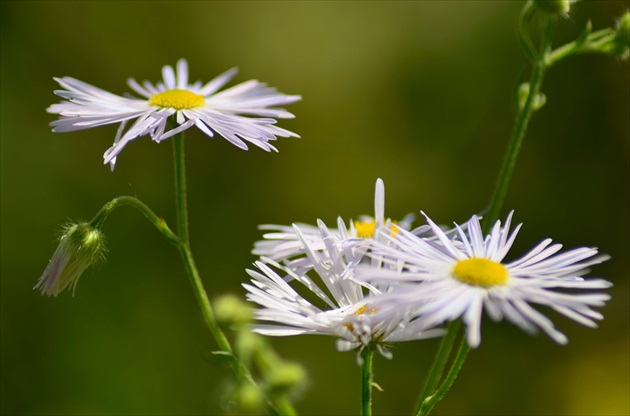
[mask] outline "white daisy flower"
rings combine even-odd
[[[304,239],[312,250],[320,256],[326,252],[326,245],[323,240],[320,227],[299,223],[292,226],[274,225],[261,225],[258,229],[272,231],[263,235],[263,239],[255,243],[252,253],[256,255],[267,257],[275,261],[283,262],[298,274],[306,273],[312,266],[310,261],[304,255],[303,245],[295,230],[295,225],[299,228]],[[343,251],[348,250],[352,253],[358,250],[364,254],[374,239],[386,242],[385,234],[395,234],[399,228],[408,230],[415,217],[410,214],[404,217],[402,221],[396,222],[384,216],[384,183],[380,178],[376,181],[374,207],[375,212],[374,216],[361,215],[357,221],[350,221],[348,228],[342,218],[338,217],[336,229],[331,229],[330,233],[337,247]],[[423,234],[431,229],[425,225],[412,232]],[[383,233],[377,233],[376,230],[383,230]]]
[[[163,81],[155,84],[143,80],[142,85],[132,78],[128,80],[128,86],[143,98],[121,97],[70,77],[54,78],[64,89],[54,93],[66,100],[48,107],[47,112],[60,115],[59,119],[51,123],[54,132],[75,131],[109,124],[120,123],[113,145],[104,153],[104,163],[110,163],[112,171],[118,155],[130,141],[147,134],[157,143],[194,126],[210,137],[217,133],[238,147],[246,150],[248,142],[267,151],[278,151],[269,142],[279,137],[300,137],[296,134],[276,126],[276,118],[294,118],[292,114],[283,109],[272,107],[294,103],[302,98],[297,95],[285,95],[261,82],[250,80],[217,93],[237,72],[236,68],[231,69],[205,84],[200,81],[189,83],[187,60],[179,59],[175,70],[170,66],[164,66],[162,71]],[[177,126],[167,131],[167,123],[172,115]],[[124,129],[130,120],[135,120],[131,127]]]
[[[461,317],[467,328],[467,341],[470,347],[477,347],[481,340],[480,329],[483,309],[495,322],[505,318],[529,333],[534,333],[541,329],[560,345],[568,342],[566,336],[557,330],[551,320],[530,305],[544,305],[569,318],[588,327],[597,327],[595,320],[603,319],[602,315],[590,308],[603,306],[610,296],[603,293],[575,293],[575,291],[610,288],[613,284],[601,279],[586,280],[581,276],[587,272],[587,267],[607,260],[610,256],[598,254],[597,249],[583,247],[556,254],[563,247],[549,239],[544,240],[520,259],[507,263],[503,261],[515,239],[522,223],[510,235],[510,224],[513,212],[509,214],[504,227],[498,220],[490,233],[484,239],[478,216],[469,219],[467,231],[457,226],[462,245],[455,244],[427,216],[427,221],[440,241],[439,245],[402,230],[397,237],[395,247],[383,244],[375,244],[372,249],[378,254],[406,264],[402,272],[364,267],[357,270],[357,279],[370,282],[394,282],[405,285],[405,290],[387,295],[394,304],[418,305],[422,323],[429,327]]]
[[[288,274],[284,279],[263,262],[255,262],[256,267],[261,271],[246,270],[252,279],[250,284],[243,285],[248,292],[247,299],[262,306],[254,316],[259,320],[275,323],[255,325],[254,332],[270,336],[287,336],[305,334],[323,334],[337,337],[337,349],[341,351],[356,349],[360,351],[367,346],[375,346],[386,357],[391,357],[391,353],[384,348],[383,343],[429,338],[442,335],[444,331],[440,329],[425,330],[426,326],[418,322],[417,315],[408,310],[390,304],[381,307],[378,289],[352,280],[352,274],[362,255],[347,255],[340,251],[328,229],[321,223],[321,239],[326,247],[326,260],[316,253],[308,238],[295,226],[295,232],[299,241],[304,245],[304,252],[311,262],[318,277],[314,280],[306,275],[300,275],[268,259],[264,259]],[[322,307],[316,306],[297,292],[288,282],[297,282],[321,299]],[[421,324],[424,331],[417,329]]]

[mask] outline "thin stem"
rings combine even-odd
[[[464,362],[469,351],[469,348],[465,336],[463,336],[456,356],[450,369],[443,383],[436,392],[436,393],[426,398],[423,402],[420,410],[417,415],[420,416],[424,416],[429,415],[435,404],[441,400],[448,391],[454,382]]]
[[[374,350],[367,346],[362,353],[363,363],[361,367],[362,405],[362,411],[361,415],[366,416],[372,416],[372,411],[371,407],[372,403],[372,392],[373,374],[372,367]]]
[[[488,212],[484,217],[484,232],[487,232],[491,227],[493,223],[497,220],[505,198],[510,181],[528,125],[529,121],[534,110],[535,97],[539,94],[543,79],[546,67],[545,62],[549,49],[554,26],[554,19],[548,18],[542,39],[541,52],[534,66],[531,80],[529,93],[526,101],[517,118],[517,121],[511,137],[503,164],[491,200],[490,206]]]
[[[206,292],[196,266],[190,249],[188,223],[186,182],[185,167],[184,137],[183,132],[174,137],[173,144],[174,153],[175,175],[176,211],[179,239],[179,248],[184,264],[186,271],[190,278],[194,292],[202,311],[206,323],[221,350],[227,352],[232,353],[232,349],[226,337],[221,330],[215,319],[209,298]]]
[[[533,62],[537,59],[537,53],[533,45],[527,29],[530,21],[536,10],[531,0],[526,3],[526,5],[522,10],[519,18],[518,31],[518,38],[521,44],[521,46],[525,52],[529,60]]]
[[[442,374],[447,363],[461,325],[461,321],[459,319],[449,323],[447,327],[447,333],[442,339],[423,389],[414,409],[414,414],[418,413],[423,402],[435,389],[442,376]]]
[[[183,244],[189,247],[188,217],[187,204],[186,179],[185,170],[184,139],[184,131],[174,137],[173,144],[174,153],[175,175],[176,210],[179,237]]]
[[[527,100],[518,115],[515,127],[512,133],[504,161],[491,200],[488,212],[484,217],[483,232],[487,233],[495,222],[502,207],[516,162],[529,121],[534,110],[535,98],[539,93],[546,67],[555,22],[553,18],[547,18],[539,52],[536,56]],[[433,395],[425,396],[429,387],[436,382],[432,378],[439,378],[442,371],[436,369],[443,364],[435,363],[431,371],[435,370],[435,374],[430,374],[424,393],[418,416],[425,416],[429,414],[437,402],[439,402],[450,389],[463,365],[469,350],[466,337],[462,336],[459,348],[446,377]],[[522,16],[521,26],[528,12],[527,8],[532,5],[529,1]],[[439,354],[449,355],[447,352],[438,351],[438,357],[442,360],[447,360]],[[450,352],[450,348],[445,342],[441,347]],[[452,325],[446,337],[450,335]],[[450,341],[451,348],[454,341]]]
[[[114,210],[122,206],[131,206],[141,212],[166,238],[170,242],[175,245],[179,245],[179,239],[170,229],[164,220],[156,215],[148,206],[135,197],[127,196],[122,196],[115,198],[104,205],[95,216],[90,223],[91,226],[95,228],[100,229],[107,218]]]
[[[581,41],[579,40],[573,41],[555,49],[548,54],[546,60],[546,66],[549,67],[558,62],[568,57],[582,53],[606,53],[606,51],[602,49],[602,46],[609,42],[613,41],[616,32],[610,28],[606,28],[589,34],[585,41]]]
[[[286,395],[283,394],[275,398],[274,401],[278,411],[279,411],[279,414],[287,416],[294,416],[298,414],[291,402]]]
[[[175,190],[176,194],[176,210],[179,238],[177,243],[185,268],[190,280],[205,321],[220,350],[230,356],[231,367],[239,380],[248,382],[260,389],[247,367],[234,354],[230,343],[217,322],[208,296],[196,266],[190,249],[188,223],[185,165],[184,146],[184,138],[182,133],[174,137]],[[265,395],[267,402],[267,409],[271,415],[280,414],[293,415],[297,414],[291,405],[287,405],[288,400],[285,396],[280,403],[275,403]]]
[[[232,349],[226,337],[220,328],[216,321],[212,307],[208,296],[206,292],[195,264],[191,251],[187,246],[181,243],[179,247],[186,271],[190,278],[196,298],[201,308],[204,319],[209,329],[216,341],[220,350],[230,353],[232,353]]]

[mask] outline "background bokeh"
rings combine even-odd
[[[210,139],[193,129],[186,137],[192,247],[205,283],[213,297],[227,292],[244,296],[245,269],[256,259],[249,252],[260,235],[257,224],[326,221],[372,213],[374,181],[380,176],[386,184],[386,214],[394,219],[423,209],[439,222],[462,221],[486,208],[512,125],[511,92],[525,61],[514,34],[521,1],[331,2],[1,2],[1,408],[2,414],[220,414],[221,385],[231,375],[207,359],[214,345],[208,335],[177,253],[138,213],[129,208],[116,211],[105,226],[110,251],[107,264],[82,276],[75,296],[43,297],[32,289],[56,247],[55,234],[68,219],[90,219],[104,202],[123,193],[139,197],[172,224],[174,220],[172,154],[170,142],[157,145],[145,138],[132,143],[123,151],[114,174],[102,162],[102,154],[112,143],[115,126],[64,134],[52,134],[45,108],[56,101],[54,76],[72,76],[118,94],[126,92],[125,78],[159,80],[161,67],[187,57],[193,78],[206,81],[234,65],[241,69],[234,82],[257,78],[287,93],[303,95],[303,101],[289,107],[298,117],[280,124],[303,137],[278,141],[279,154],[268,154],[256,148],[243,152],[222,139]],[[533,118],[504,209],[516,209],[516,220],[525,224],[513,253],[520,253],[548,236],[570,247],[593,244],[613,258],[593,271],[615,283],[600,329],[592,330],[550,314],[570,339],[569,346],[558,346],[545,336],[531,337],[507,323],[484,323],[482,346],[471,353],[451,393],[435,408],[435,414],[620,415],[629,413],[629,275],[629,65],[605,56],[579,56],[556,65],[545,79],[546,106]],[[356,414],[359,409],[359,371],[353,353],[338,353],[330,337],[275,338],[272,345],[286,357],[303,363],[310,375],[310,384],[296,406],[302,414]],[[433,340],[398,345],[392,361],[376,359],[376,380],[385,392],[374,392],[376,414],[408,414],[438,343]],[[626,1],[579,2],[570,18],[560,22],[555,45],[576,38],[590,17],[595,28],[608,27],[630,4]]]

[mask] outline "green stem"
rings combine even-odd
[[[532,43],[531,39],[529,35],[528,28],[529,23],[532,17],[536,13],[536,8],[533,4],[532,0],[529,0],[526,4],[522,10],[519,18],[518,31],[518,39],[529,60],[533,62],[537,59],[537,53]]]
[[[286,395],[283,394],[275,398],[274,402],[277,407],[279,414],[287,416],[294,416],[298,415],[298,414],[291,402]]]
[[[491,200],[488,212],[484,217],[483,232],[487,233],[497,219],[505,198],[509,184],[529,121],[534,110],[535,98],[539,93],[546,67],[555,22],[553,18],[547,18],[539,52],[536,56],[527,100],[518,115],[515,127],[512,133],[504,161]],[[451,323],[447,337],[452,336],[451,342],[441,344],[439,351],[425,387],[420,408],[417,414],[419,416],[425,416],[429,414],[437,402],[439,402],[450,389],[463,365],[469,350],[465,336],[462,336],[461,342],[456,355],[446,376],[437,390],[434,394],[427,396],[435,385],[435,379],[440,377],[444,364],[436,363],[439,359],[445,362],[454,342],[455,336],[450,334],[453,325]],[[527,3],[522,19],[526,20],[527,10],[531,2]]]
[[[450,369],[443,383],[437,391],[432,395],[427,397],[423,402],[419,412],[416,414],[419,416],[425,416],[429,415],[435,404],[441,400],[448,391],[454,382],[464,362],[469,351],[469,348],[465,336],[463,336],[456,356]]]
[[[371,407],[372,403],[372,393],[373,373],[372,369],[374,349],[367,347],[362,352],[363,363],[361,367],[362,405],[362,410],[361,415],[366,416],[372,416],[372,411]]]
[[[549,67],[562,60],[571,56],[582,53],[606,53],[602,46],[614,40],[615,32],[612,28],[606,28],[589,34],[585,41],[582,42],[578,40],[568,43],[550,52],[546,58],[546,67]]]
[[[419,397],[414,410],[414,415],[419,412],[425,398],[429,396],[435,389],[442,376],[445,367],[447,363],[461,325],[461,321],[459,319],[449,323],[447,327],[447,333],[442,339],[423,389],[421,394]]]
[[[546,67],[546,59],[549,49],[554,26],[554,20],[548,17],[542,40],[541,51],[534,65],[528,97],[523,107],[519,113],[515,127],[512,133],[506,154],[491,200],[490,206],[488,212],[484,217],[484,232],[486,232],[491,228],[493,223],[497,220],[505,198],[510,181],[528,125],[529,121],[534,110],[535,97],[539,94],[543,79]]]
[[[211,304],[197,269],[191,252],[187,245],[182,242],[179,246],[180,253],[182,257],[186,271],[191,281],[195,295],[200,306],[205,321],[209,329],[216,341],[220,350],[227,352],[231,354],[232,350],[231,346],[216,321]]]
[[[196,298],[200,306],[206,323],[221,350],[232,354],[232,349],[226,337],[223,333],[215,319],[212,307],[195,264],[190,247],[189,239],[186,184],[184,144],[184,137],[182,132],[174,137],[173,143],[174,153],[175,176],[176,211],[179,239],[179,243],[178,247],[187,273],[190,278]]]
[[[104,205],[95,216],[90,223],[91,226],[95,228],[100,229],[107,218],[114,210],[122,206],[130,206],[137,209],[139,211],[165,236],[168,241],[175,245],[179,245],[179,239],[170,229],[164,220],[156,215],[148,206],[135,197],[127,196],[121,196],[116,198],[115,198]]]
[[[182,132],[174,137],[173,142],[174,155],[175,173],[176,212],[177,217],[178,233],[181,242],[187,247],[189,247],[188,216],[185,167],[184,142],[184,133]]]
[[[230,363],[234,372],[239,380],[248,382],[260,389],[247,367],[234,354],[230,343],[217,322],[208,296],[196,266],[190,249],[188,223],[185,165],[184,144],[183,133],[174,137],[175,190],[176,194],[176,210],[179,238],[177,244],[187,273],[190,279],[195,295],[200,307],[205,321],[220,350],[231,357]],[[287,405],[288,399],[283,397],[284,402],[279,403],[266,398],[269,414],[280,414],[293,415],[297,414],[291,405]]]

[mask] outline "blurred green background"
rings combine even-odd
[[[116,211],[105,226],[110,251],[107,264],[84,274],[74,297],[47,298],[32,290],[56,247],[55,235],[68,219],[90,219],[106,201],[121,194],[136,195],[170,222],[174,222],[172,155],[170,141],[157,146],[145,137],[124,149],[113,174],[101,159],[114,137],[116,126],[53,135],[45,108],[56,101],[54,76],[72,76],[120,95],[127,91],[126,78],[159,80],[161,67],[187,57],[193,80],[206,81],[234,65],[241,69],[234,82],[258,78],[286,93],[303,95],[303,101],[288,107],[298,118],[280,123],[303,138],[279,140],[277,155],[254,148],[247,152],[192,130],[186,137],[192,248],[210,295],[244,294],[245,269],[256,259],[249,252],[260,235],[257,224],[326,221],[373,213],[373,185],[379,176],[386,184],[386,214],[394,219],[422,209],[439,222],[462,221],[486,208],[512,126],[511,92],[525,61],[514,34],[521,1],[331,2],[1,2],[1,274],[2,414],[220,414],[221,387],[231,375],[207,359],[213,347],[177,253],[138,213],[129,208]],[[615,282],[600,329],[592,330],[549,313],[571,340],[568,346],[558,346],[545,336],[531,337],[507,323],[484,322],[482,346],[471,353],[451,393],[435,408],[435,414],[614,415],[629,414],[629,258],[629,85],[628,64],[605,56],[580,56],[561,63],[547,74],[543,87],[548,102],[531,123],[504,210],[516,209],[516,221],[526,223],[513,251],[517,255],[548,236],[569,247],[592,244],[613,257],[593,272]],[[297,406],[302,414],[356,414],[359,409],[359,372],[353,353],[338,353],[330,337],[273,338],[275,349],[308,368],[311,382]],[[438,343],[433,340],[399,344],[391,361],[376,359],[376,381],[386,392],[374,394],[376,414],[408,414]],[[630,4],[626,1],[579,2],[570,17],[559,24],[555,46],[575,38],[590,17],[596,30],[610,25]]]

